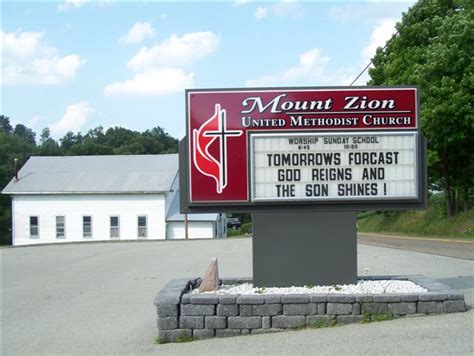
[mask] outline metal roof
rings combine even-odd
[[[179,193],[175,194],[168,212],[166,220],[167,222],[180,221],[184,221],[184,214],[180,214],[179,203]],[[219,215],[215,213],[208,213],[206,214],[188,214],[188,221],[216,221]]]
[[[107,194],[114,193],[121,194],[156,193],[170,191],[178,172],[178,154],[168,154],[164,155],[125,155],[103,156],[44,156],[40,157],[32,156],[19,171],[19,178],[17,182],[14,177],[3,191],[3,194],[85,194],[89,193],[100,194]]]

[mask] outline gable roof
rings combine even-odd
[[[40,157],[32,156],[19,171],[19,178],[17,182],[14,177],[3,191],[3,194],[109,194],[113,193],[120,194],[156,193],[170,191],[178,172],[178,154],[167,154],[165,155],[130,155],[96,156],[44,156]]]

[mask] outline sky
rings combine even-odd
[[[44,127],[49,127],[54,138],[59,138],[69,131],[84,133],[100,125],[106,128],[118,126],[140,131],[159,126],[177,139],[185,135],[185,88],[216,88],[306,86],[348,86],[370,60],[378,46],[382,46],[395,32],[395,24],[415,1],[386,2],[368,1],[301,2],[290,0],[276,2],[226,1],[121,2],[117,1],[68,0],[58,2],[20,1],[2,1],[1,46],[1,114],[8,116],[13,124],[21,123],[40,133]],[[365,85],[369,77],[366,72],[354,85]]]

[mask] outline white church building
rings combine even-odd
[[[24,245],[65,242],[120,240],[149,240],[182,239],[186,236],[185,230],[187,224],[188,238],[221,238],[227,235],[225,214],[189,214],[186,219],[179,211],[178,154],[160,155],[71,156],[45,157],[31,157],[1,193],[12,196],[12,237],[13,245]]]

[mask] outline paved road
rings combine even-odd
[[[393,248],[427,253],[470,260],[474,260],[474,240],[437,239],[435,238],[413,237],[397,236],[380,234],[358,233],[358,243],[377,246]]]
[[[169,354],[215,355],[230,354],[281,354],[285,355],[316,354],[423,354],[444,355],[454,353],[466,355],[474,353],[474,310],[456,314],[400,319],[386,322],[361,325],[351,325],[334,328],[200,341],[184,344],[155,345],[156,323],[153,299],[157,291],[170,279],[203,273],[212,257],[218,256],[221,276],[251,276],[251,238],[230,240],[97,243],[1,249],[2,269],[2,354],[7,355],[40,355]],[[359,274],[424,274],[437,279],[465,293],[468,304],[474,303],[474,261],[359,244],[358,257]]]

